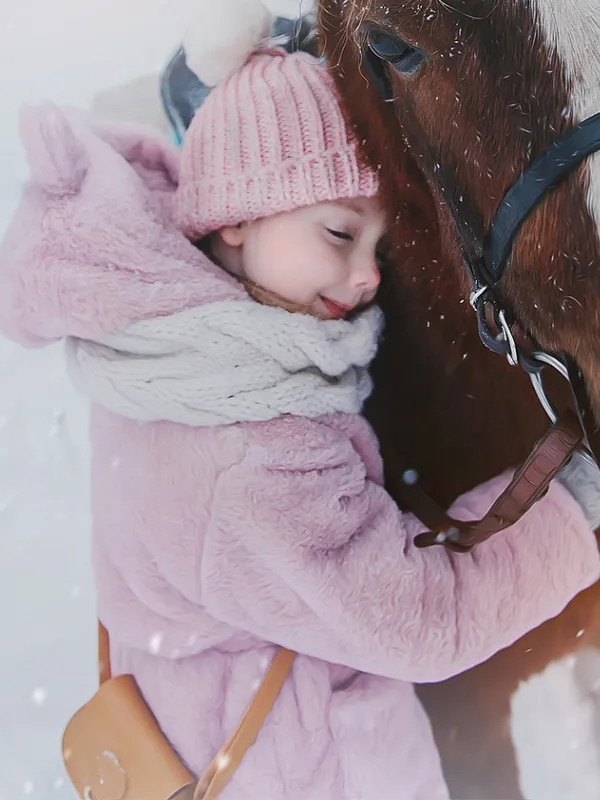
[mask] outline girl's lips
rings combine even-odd
[[[333,319],[343,319],[352,309],[352,307],[337,302],[325,297],[321,296],[322,302]]]

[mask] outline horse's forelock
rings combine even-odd
[[[363,41],[363,35],[361,29],[364,23],[374,11],[376,0],[336,0],[336,4],[339,5],[344,26],[345,44],[354,44],[355,46],[362,47]]]

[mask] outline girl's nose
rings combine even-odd
[[[356,269],[353,276],[353,282],[355,287],[363,291],[372,291],[377,289],[381,279],[379,269],[375,259],[365,259]]]

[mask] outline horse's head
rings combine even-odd
[[[467,251],[478,256],[501,199],[525,169],[568,129],[600,110],[600,4],[593,0],[322,0],[321,19],[328,57],[333,67],[340,66],[340,85],[362,138],[379,137],[379,152],[371,151],[389,167],[395,156],[390,143],[398,148],[397,157],[403,160],[398,134],[401,128],[409,150],[438,199],[438,212],[442,223],[449,222],[454,240],[445,244],[455,249],[458,231]],[[576,360],[585,375],[597,418],[600,414],[600,162],[594,155],[577,167],[545,198],[520,229],[497,292],[524,328],[543,349],[565,352]],[[385,170],[384,187],[392,172]],[[379,98],[387,93],[391,98],[387,103]],[[374,131],[383,125],[385,135]]]

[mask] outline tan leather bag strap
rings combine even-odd
[[[419,547],[427,547],[441,543],[449,549],[459,552],[468,552],[475,546],[520,520],[536,501],[544,495],[553,479],[566,464],[581,445],[583,434],[577,417],[573,411],[567,410],[536,444],[530,455],[484,517],[479,520],[464,522],[453,519],[417,485],[406,485],[403,489],[407,506],[431,531],[415,537],[415,544]]]
[[[107,631],[100,621],[98,621],[98,658],[99,680],[100,685],[111,678],[110,655],[110,647],[108,631]]]
[[[215,800],[230,780],[247,752],[256,739],[281,690],[294,662],[297,653],[279,647],[261,685],[245,713],[239,725],[200,778],[194,794],[194,800]],[[98,640],[100,684],[111,678],[110,663],[110,642],[108,633],[102,624],[98,621]]]
[[[267,673],[259,689],[244,715],[237,729],[223,747],[200,778],[194,796],[194,800],[215,800],[232,777],[247,751],[254,742],[275,702],[290,671],[296,655],[294,652],[281,648],[277,652]]]

